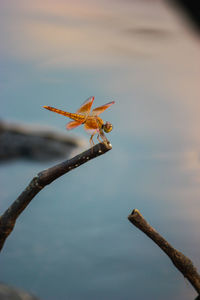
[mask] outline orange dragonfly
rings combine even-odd
[[[77,113],[72,113],[63,111],[50,106],[43,106],[44,108],[62,115],[68,117],[73,120],[69,122],[66,126],[67,130],[70,130],[75,128],[83,124],[86,131],[91,134],[90,141],[90,145],[93,146],[94,144],[93,138],[95,134],[99,134],[97,136],[98,141],[101,142],[100,137],[101,137],[104,143],[107,144],[109,143],[104,133],[104,132],[108,133],[108,132],[112,131],[113,127],[111,123],[109,122],[104,122],[99,116],[102,112],[116,102],[113,101],[99,107],[95,108],[91,111],[91,108],[95,97],[91,97],[86,100],[76,112]]]

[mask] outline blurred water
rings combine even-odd
[[[199,62],[199,42],[175,13],[161,1],[70,1],[35,1],[31,3],[21,0],[15,2],[1,1],[0,17],[1,51],[0,61],[1,75],[0,82],[1,118],[39,124],[49,124],[64,130],[65,119],[42,109],[42,105],[50,105],[74,112],[84,100],[92,95],[96,96],[94,105],[98,106],[112,100],[117,102],[101,116],[114,124],[114,130],[108,136],[113,146],[112,151],[84,165],[56,181],[38,195],[18,220],[14,231],[7,240],[0,258],[0,280],[29,291],[44,299],[131,299],[193,299],[196,293],[172,265],[168,258],[145,236],[128,222],[127,216],[134,208],[138,208],[151,224],[178,249],[191,258],[200,269],[199,241],[200,149],[199,135],[200,123],[199,113],[200,109],[198,81],[200,73]],[[21,161],[0,165],[1,177],[0,187],[1,195],[0,210],[4,211],[24,188],[35,174],[50,165]],[[89,138],[80,128],[71,133]]]

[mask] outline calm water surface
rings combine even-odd
[[[151,241],[128,222],[127,217],[134,208],[138,208],[148,221],[178,249],[191,258],[200,270],[200,214],[200,140],[199,63],[199,42],[175,12],[160,1],[69,1],[38,1],[30,2],[19,0],[15,2],[0,1],[0,32],[1,36],[0,53],[1,76],[0,81],[1,119],[53,126],[64,131],[65,119],[42,109],[42,105],[49,105],[74,112],[82,102],[91,95],[95,96],[95,106],[113,100],[117,102],[101,116],[113,123],[114,129],[109,137],[113,146],[112,151],[67,174],[43,190],[20,217],[13,232],[6,242],[0,258],[0,281],[28,290],[44,300],[71,299],[163,299],[194,299],[196,295],[191,286],[173,266],[167,257]],[[0,208],[3,212],[24,188],[36,173],[56,162],[42,164],[25,161],[19,161],[0,165],[1,176],[0,187]],[[89,139],[81,128],[71,133]]]

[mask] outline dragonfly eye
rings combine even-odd
[[[113,127],[111,123],[109,122],[105,122],[107,123],[103,124],[103,128],[104,132],[109,133],[111,130],[112,132]]]

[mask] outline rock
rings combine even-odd
[[[40,161],[47,161],[63,157],[68,157],[74,149],[83,145],[83,141],[79,139],[60,132],[48,127],[48,128],[40,126],[32,126],[25,124],[16,124],[12,123],[0,122],[0,161],[23,158]]]
[[[30,294],[25,291],[18,289],[12,287],[2,283],[0,283],[0,300],[38,300],[40,299]]]

